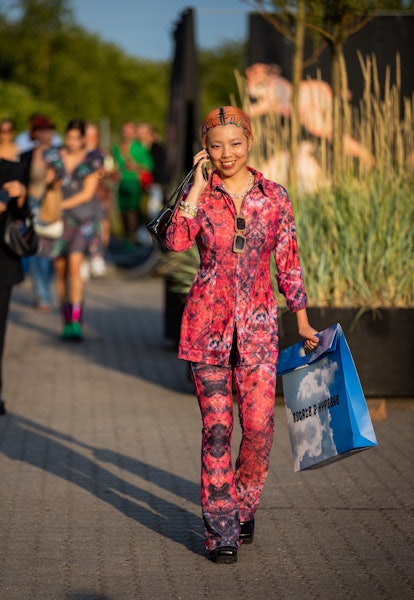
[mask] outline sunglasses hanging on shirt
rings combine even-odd
[[[235,232],[236,232],[233,243],[233,252],[240,254],[244,252],[246,245],[246,238],[244,234],[246,227],[246,219],[240,215],[235,215]]]

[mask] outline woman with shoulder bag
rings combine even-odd
[[[273,254],[277,269],[277,282],[290,310],[296,313],[298,330],[307,351],[316,348],[318,339],[308,321],[306,310],[308,302],[302,275],[291,203],[286,190],[247,164],[253,138],[250,120],[239,108],[229,106],[216,108],[207,115],[201,127],[202,149],[194,155],[195,172],[193,185],[183,198],[167,231],[166,244],[173,251],[185,251],[196,242],[200,255],[200,268],[188,296],[183,316],[178,357],[189,361],[203,423],[201,497],[206,549],[212,562],[235,563],[240,544],[253,542],[254,520],[268,471],[274,430],[274,414],[278,344],[277,308],[270,277],[270,259]],[[241,445],[233,468],[231,449],[233,425],[233,381],[236,391],[242,435]]]
[[[56,281],[56,294],[61,306],[63,322],[62,340],[82,341],[83,337],[82,323],[84,298],[84,282],[82,278],[81,268],[85,257],[96,244],[100,242],[100,224],[99,203],[96,196],[103,160],[100,151],[89,152],[85,144],[85,122],[80,119],[72,119],[66,126],[64,147],[45,152],[45,159],[48,165],[46,184],[52,187],[61,187],[62,197],[61,207],[63,212],[63,235],[55,240],[50,240],[48,251],[54,262]]]
[[[21,163],[0,159],[0,231],[4,228],[8,213],[17,219],[24,219],[29,212],[26,197],[26,189],[22,182],[23,178]],[[2,360],[5,340],[6,326],[12,289],[12,286],[24,280],[24,273],[21,259],[9,251],[0,243],[0,416],[5,414],[5,404],[2,394]]]

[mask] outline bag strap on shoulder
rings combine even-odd
[[[191,169],[173,192],[170,197],[166,204],[168,206],[172,208],[173,212],[175,212],[175,210],[178,206],[180,199],[186,188],[190,183],[198,164],[197,162]]]

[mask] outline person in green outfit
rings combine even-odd
[[[153,161],[149,152],[141,143],[136,140],[136,125],[133,121],[129,120],[123,123],[121,129],[121,139],[119,145],[113,147],[113,157],[119,173],[118,194],[118,205],[123,225],[125,236],[128,241],[134,242],[139,223],[139,213],[141,204],[142,188],[140,181],[143,174],[153,171]]]

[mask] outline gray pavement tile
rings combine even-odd
[[[200,440],[201,420],[185,366],[162,338],[162,281],[152,278],[129,281],[116,275],[87,284],[85,340],[82,344],[65,344],[59,340],[60,321],[57,312],[48,315],[36,313],[31,306],[29,281],[14,289],[5,356],[5,392],[9,413],[0,419],[0,600],[155,600],[216,598],[310,600],[367,599],[408,599],[414,597],[413,552],[414,473],[412,468],[414,411],[409,401],[389,406],[387,420],[375,424],[379,447],[316,471],[294,474],[284,410],[279,403],[276,408],[277,428],[270,472],[257,519],[257,534],[253,545],[242,547],[236,565],[214,565],[205,558],[199,502]],[[236,452],[240,433],[236,427],[233,443]]]

